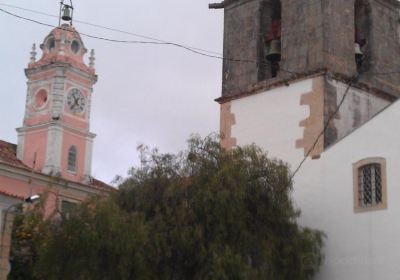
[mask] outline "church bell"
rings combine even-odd
[[[273,39],[269,44],[266,56],[266,59],[271,62],[277,62],[281,60],[281,41],[276,39]]]
[[[362,51],[359,43],[355,43],[355,58],[357,69],[357,71],[360,71],[363,63],[363,57],[364,55]]]
[[[362,50],[361,52],[360,44],[356,43],[355,44],[355,54],[356,58],[361,58],[363,55]]]
[[[70,21],[72,20],[70,7],[69,6],[65,6],[63,10],[62,20],[66,21]]]

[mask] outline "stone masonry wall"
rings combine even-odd
[[[276,79],[290,80],[297,73],[311,73],[322,69],[330,73],[347,78],[353,77],[357,72],[354,55],[355,13],[355,0],[281,0],[282,6],[282,56],[281,67],[288,71],[281,71]],[[400,74],[390,72],[400,72],[400,43],[399,2],[392,0],[360,0],[369,10],[370,23],[369,38],[366,48],[369,62],[359,80],[370,87],[387,93],[396,97],[400,97]],[[269,3],[273,0],[233,0],[226,1],[225,12],[224,57],[242,60],[261,61],[264,55],[262,41],[265,35],[265,28],[259,24],[267,22],[262,14],[268,12]],[[260,81],[260,78],[269,78],[262,63],[256,63],[240,62],[225,60],[223,68],[223,82],[222,97],[230,97],[246,93],[249,87]]]
[[[223,93],[231,95],[237,94],[244,91],[250,85],[258,82],[258,66],[256,62],[259,56],[258,52],[259,36],[259,24],[260,20],[259,13],[259,9],[260,5],[259,0],[250,1],[244,0],[235,1],[230,5],[226,5],[225,10],[224,37],[224,57],[228,59],[223,63]],[[245,61],[243,62],[233,61],[229,59]],[[245,62],[246,61],[255,61],[253,62]]]
[[[282,68],[291,72],[296,72],[300,73],[314,71],[323,67],[323,22],[322,5],[321,0],[282,0],[282,60],[281,64]],[[288,75],[283,70],[280,75]]]
[[[398,59],[400,55],[400,40],[398,32],[399,25],[399,9],[394,9],[395,5],[389,5],[391,1],[375,0],[370,0],[372,21],[371,32],[371,66],[369,70],[361,79],[361,81],[368,83],[373,87],[383,90],[399,97],[400,87],[400,73],[395,73],[386,75],[381,73],[400,72],[400,60]],[[400,2],[394,1],[398,6]]]

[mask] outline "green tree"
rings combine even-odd
[[[292,186],[288,167],[280,161],[269,159],[264,152],[255,146],[240,147],[229,151],[223,150],[215,139],[190,138],[188,149],[176,155],[164,154],[141,147],[141,166],[131,170],[128,178],[123,180],[118,193],[107,198],[99,198],[83,204],[70,215],[69,219],[54,221],[44,228],[46,239],[35,249],[38,254],[34,267],[34,274],[40,279],[271,279],[311,279],[321,265],[322,259],[323,233],[299,226],[296,221],[301,213],[292,206],[291,195]]]
[[[46,228],[49,224],[44,220],[43,211],[43,203],[40,203],[22,214],[22,207],[19,207],[15,212],[14,226],[12,234],[12,247],[10,259],[12,269],[8,279],[19,280],[34,279],[33,274],[34,266],[37,262],[38,258],[38,252],[37,250],[42,243],[46,240],[45,233],[47,232]]]

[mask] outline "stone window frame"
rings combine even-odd
[[[31,101],[31,103],[36,111],[41,111],[46,108],[49,103],[49,98],[50,96],[48,87],[39,87],[34,93],[32,96]],[[46,99],[41,106],[39,106],[37,105],[37,101],[38,95],[42,93],[42,92],[46,92]]]
[[[82,47],[82,43],[76,38],[74,38],[71,42],[70,46],[72,54],[75,55],[79,55]]]
[[[353,163],[353,187],[354,209],[354,213],[360,213],[380,210],[384,210],[388,208],[387,195],[387,168],[386,159],[382,157],[370,157],[361,160],[357,162]],[[366,206],[360,205],[359,196],[359,172],[360,168],[371,164],[379,164],[381,169],[381,182],[382,200],[379,204],[372,206]]]
[[[62,206],[64,201],[65,202],[70,203],[75,205],[76,206],[80,204],[80,201],[75,198],[71,198],[68,196],[60,195],[58,198],[57,208],[59,213],[62,215],[64,215],[64,217],[68,219],[69,217],[69,213],[64,212]]]
[[[76,174],[77,170],[77,166],[78,150],[76,146],[75,145],[71,145],[68,150],[67,159],[67,168],[68,172],[75,174]],[[73,164],[72,162],[73,160]]]

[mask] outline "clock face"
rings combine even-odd
[[[71,112],[76,113],[80,113],[84,111],[86,103],[85,98],[80,90],[79,90],[75,88],[71,90],[70,90],[67,97],[67,105]]]

